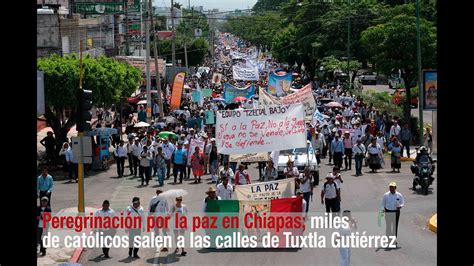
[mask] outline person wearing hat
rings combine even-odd
[[[250,174],[245,170],[245,165],[240,163],[238,171],[235,174],[234,181],[235,186],[242,185],[250,184],[251,182]]]
[[[202,211],[205,212],[207,204],[208,201],[213,200],[222,200],[222,198],[221,197],[217,195],[217,191],[215,187],[213,186],[209,186],[207,191],[205,192],[207,195],[207,196],[203,201],[203,206]]]
[[[169,212],[169,210],[168,201],[164,198],[160,198],[159,196],[162,192],[161,188],[156,190],[156,195],[153,196],[149,204],[149,214],[155,216],[167,216]],[[164,227],[162,229],[162,235],[167,237],[168,233],[168,229]],[[156,227],[154,227],[155,235],[160,235],[160,228]],[[166,252],[169,250],[165,247],[164,247],[160,250]]]
[[[42,167],[42,173],[41,175],[37,177],[38,198],[42,199],[43,197],[47,197],[48,199],[48,207],[50,207],[51,194],[53,190],[54,186],[54,184],[52,176],[48,174],[48,168],[46,167]]]
[[[299,171],[297,167],[295,166],[294,165],[294,159],[293,159],[289,157],[287,162],[287,166],[284,168],[283,173],[286,179],[287,178],[295,178],[295,181],[298,176],[299,178]]]
[[[396,182],[389,182],[389,191],[384,194],[383,197],[380,208],[383,213],[385,213],[386,231],[386,236],[393,236],[398,237],[398,226],[401,208],[403,207],[405,203],[403,195],[396,190],[397,186]]]
[[[222,182],[217,185],[217,197],[222,199],[225,200],[231,200],[232,198],[233,193],[234,189],[232,185],[228,183],[230,178],[228,176],[224,176],[222,179]]]
[[[140,142],[138,137],[135,137],[134,139],[134,143],[131,148],[131,150],[133,158],[133,171],[132,173],[136,178],[138,174],[138,171],[137,171],[140,164],[140,155],[142,151],[142,146]]]
[[[144,211],[142,206],[140,206],[140,198],[137,197],[133,197],[132,202],[132,204],[126,208],[125,213],[128,216],[140,216],[142,221],[145,221],[145,216]],[[132,228],[128,229],[129,237],[129,251],[128,253],[129,257],[132,257],[132,252],[134,258],[139,258],[138,254],[139,248],[135,247],[134,242],[134,238],[135,236],[139,236],[141,235],[142,227],[138,228]]]
[[[363,160],[365,156],[366,153],[366,149],[364,145],[363,146],[362,141],[359,137],[359,139],[357,139],[357,143],[353,146],[352,150],[354,155],[355,164],[356,172],[356,176],[358,176],[362,175],[362,168]]]
[[[308,204],[304,197],[304,194],[301,189],[297,189],[299,190],[296,190],[296,195],[291,197],[292,198],[301,197],[302,199],[302,216],[305,217],[307,212],[306,210],[308,209],[307,204]]]
[[[95,212],[95,216],[100,217],[113,217],[115,216],[115,212],[114,210],[110,208],[110,203],[108,200],[104,200],[102,206],[103,207]],[[104,237],[109,236],[113,237],[116,233],[116,229],[112,228],[98,228],[98,232],[103,232],[104,236]],[[110,258],[109,256],[109,252],[110,248],[104,247],[102,247],[103,255],[104,253],[104,258]]]
[[[344,151],[344,144],[340,137],[339,133],[336,133],[334,138],[331,143],[331,149],[332,155],[334,159],[334,165],[339,167],[340,169],[342,166],[342,162]]]
[[[321,204],[325,204],[326,210],[327,213],[332,212],[339,212],[339,210],[338,205],[339,207],[338,200],[340,203],[340,189],[337,184],[338,183],[334,182],[334,177],[332,173],[328,173],[326,177],[327,180],[323,185],[321,193]]]
[[[37,215],[36,213],[37,218],[36,222],[37,232],[37,242],[40,246],[40,250],[41,256],[45,256],[46,254],[46,248],[44,248],[43,241],[43,236],[47,234],[47,229],[49,228],[43,228],[43,225],[44,213],[47,212],[51,213],[51,208],[47,205],[49,205],[49,201],[48,197],[44,196],[43,196],[40,201],[41,205],[37,207]]]
[[[178,142],[178,146],[177,149],[173,152],[171,160],[173,163],[173,167],[174,185],[175,183],[176,185],[178,172],[179,172],[180,178],[180,183],[182,183],[185,173],[185,168],[187,157],[187,153],[185,149],[183,148],[183,144]]]

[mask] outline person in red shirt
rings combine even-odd
[[[240,163],[239,168],[235,175],[235,185],[242,185],[249,184],[251,183],[249,174],[245,169],[245,165]]]
[[[371,120],[369,125],[368,128],[368,129],[370,133],[373,137],[376,137],[377,129],[377,127],[374,120]]]

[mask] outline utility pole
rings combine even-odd
[[[153,13],[151,10],[150,15],[150,20],[152,27],[153,31],[152,29],[154,44],[154,53],[155,73],[155,79],[157,84],[158,98],[157,96],[159,107],[159,114],[160,118],[164,117],[164,115],[163,100],[161,96],[162,92],[160,75],[158,61],[158,54],[157,50],[158,42],[158,35],[156,31],[153,19]],[[152,0],[149,0],[149,9],[152,10]]]
[[[423,96],[423,88],[422,84],[423,80],[422,73],[421,51],[420,28],[420,21],[419,23],[420,15],[420,0],[416,0],[416,19],[417,41],[417,56],[418,78],[419,101],[418,99],[419,116],[420,140],[420,145],[423,145],[424,141],[424,138],[423,133],[424,135],[423,126],[423,105],[424,101]],[[410,89],[406,87],[407,91]],[[410,101],[410,99],[407,100]]]
[[[184,32],[185,30],[184,41],[184,46],[185,60],[185,64],[186,70],[188,69],[188,65],[187,48],[187,42],[186,27],[187,23],[185,21],[184,27],[185,25]],[[190,0],[188,0],[188,13],[190,10]],[[192,32],[192,28],[191,26],[191,30]]]
[[[173,78],[176,73],[176,68],[175,70],[176,65],[175,50],[175,40],[176,42],[175,32],[174,17],[175,19],[174,12],[174,2],[175,1],[171,0],[171,14],[172,32],[173,36],[172,37],[172,72]]]
[[[350,0],[348,0],[349,6],[348,23],[348,38],[347,55],[348,60],[347,63],[347,74],[349,81],[349,90],[351,87],[350,68],[350,46],[351,42],[350,35],[350,24],[351,26],[350,19]]]
[[[83,132],[81,131],[82,132],[78,132],[77,136],[82,140],[80,142],[81,146],[81,153],[79,157],[78,159],[77,157],[78,165],[78,173],[77,171],[78,177],[77,175],[78,183],[78,212],[80,213],[84,213],[85,211],[84,187],[83,158],[83,145],[82,141]],[[79,90],[82,90],[83,69],[82,58],[83,42],[81,38],[80,43],[80,73],[79,86]],[[77,111],[82,112],[82,109]],[[77,100],[81,101],[81,98]],[[73,167],[72,165],[69,167]]]
[[[142,0],[140,0],[140,47],[139,56],[143,55],[142,54],[143,48],[143,17],[143,12],[142,7],[143,5]]]
[[[151,87],[150,66],[150,47],[149,38],[150,40],[148,25],[148,21],[147,16],[148,12],[146,2],[145,3],[145,20],[144,18],[145,26],[146,50],[146,54],[145,58],[146,62],[146,84],[147,106],[146,110],[147,118],[147,122],[150,123],[151,121],[152,114],[151,113],[152,108],[151,95]]]
[[[129,30],[129,26],[128,11],[128,0],[124,0],[125,6],[125,21],[126,19],[125,26],[125,43],[126,47],[125,48],[125,55],[128,56],[130,55],[129,42],[129,33],[128,35]]]

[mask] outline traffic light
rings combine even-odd
[[[84,90],[80,89],[79,88],[77,97],[78,103],[77,113],[78,119],[77,118],[76,128],[78,132],[84,132],[91,131],[92,128],[91,123],[92,116],[91,112],[92,104],[92,91],[90,90]]]

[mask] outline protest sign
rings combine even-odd
[[[200,118],[197,118],[193,119],[189,119],[187,122],[188,129],[189,128],[193,128],[195,124],[196,126],[197,124],[198,129],[200,129],[202,124],[202,119]]]
[[[217,84],[221,83],[222,77],[223,75],[219,73],[213,73],[212,82],[212,84]]]
[[[188,151],[187,156],[187,164],[190,165],[191,163],[191,158],[192,154],[194,154],[196,146],[200,148],[200,153],[201,155],[204,151],[205,143],[203,140],[199,139],[194,139],[193,137],[190,142]]]
[[[216,129],[216,140],[219,154],[242,154],[260,152],[269,152],[275,150],[283,150],[304,147],[306,146],[306,127],[304,118],[303,105],[297,104],[295,105],[265,106],[264,108],[256,109],[232,110],[222,110],[217,112]]]
[[[260,152],[262,153],[258,153],[238,154],[234,154],[230,155],[229,161],[232,162],[250,163],[255,162],[259,162],[268,161],[270,157],[269,156],[268,152]]]
[[[235,192],[237,200],[245,201],[266,200],[284,198],[289,198],[294,195],[295,187],[295,179],[281,179],[283,180],[278,180],[251,184],[247,185],[240,185],[235,188]]]
[[[201,92],[199,91],[193,91],[192,94],[192,102],[194,102],[199,103],[200,101],[201,96]]]
[[[305,119],[312,120],[313,115],[316,108],[316,103],[313,96],[311,88],[311,82],[308,85],[296,92],[283,97],[279,97],[273,96],[261,88],[260,87],[259,94],[259,104],[265,106],[278,105],[282,105],[301,103],[304,105]]]
[[[202,96],[205,97],[212,97],[212,90],[208,88],[204,89],[202,91]]]
[[[315,113],[314,111],[313,117],[311,123],[312,126],[315,127],[316,127],[316,123],[317,125],[318,121],[321,126],[325,121],[323,116],[316,107]]]
[[[226,83],[225,85],[224,83],[224,99],[225,99],[227,103],[232,103],[236,97],[244,97],[248,99],[252,97],[254,94],[254,87],[255,86],[251,85],[247,87],[241,88]]]
[[[183,91],[184,82],[186,73],[184,72],[176,73],[173,84],[171,100],[171,104],[170,105],[171,109],[179,109],[181,101],[181,98]]]
[[[253,66],[245,65],[241,66],[237,65],[233,65],[233,79],[236,80],[255,81],[259,80],[259,73],[257,65]]]
[[[215,124],[215,116],[214,111],[210,110],[205,112],[205,124],[207,125],[211,124]]]
[[[270,73],[268,81],[268,92],[272,95],[280,96],[282,95],[290,92],[290,88],[292,79],[292,75],[291,73],[287,73],[282,75],[278,75],[274,73]]]

